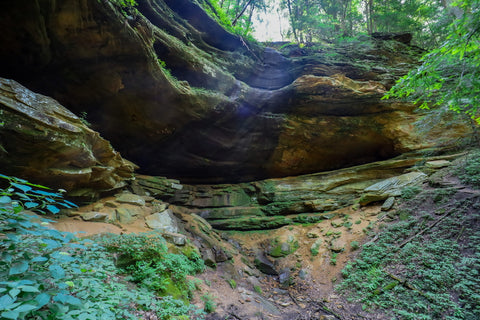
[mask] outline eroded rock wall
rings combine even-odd
[[[69,195],[94,198],[101,193],[125,187],[128,181],[133,179],[134,164],[124,159],[112,147],[109,142],[102,138],[99,133],[92,130],[78,117],[51,98],[34,93],[13,80],[0,78],[0,166],[2,174],[12,175],[24,178],[34,182],[57,188],[63,188],[69,191]]]
[[[411,105],[380,100],[384,92],[415,63],[419,53],[407,44],[393,40],[383,40],[371,38],[335,48],[326,45],[309,48],[287,47],[283,55],[270,48],[261,48],[225,31],[193,1],[139,0],[137,8],[124,8],[107,0],[19,1],[6,2],[0,5],[0,25],[2,29],[0,52],[0,76],[17,80],[32,90],[51,96],[76,114],[85,113],[93,128],[102,134],[126,158],[138,164],[141,172],[153,175],[163,175],[187,182],[218,182],[241,181],[309,173],[340,168],[393,157],[401,153],[439,145],[436,139],[427,140],[415,133],[412,125],[418,118]],[[453,141],[469,131],[461,129],[454,134],[443,128],[437,131]]]

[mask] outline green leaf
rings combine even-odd
[[[15,311],[6,311],[8,312],[4,312],[0,315],[4,318],[8,319],[12,319],[16,320],[19,319],[19,312]]]
[[[15,297],[22,291],[17,288],[14,288],[9,291],[9,295],[14,298]]]
[[[28,262],[24,260],[23,261],[17,262],[13,264],[9,271],[9,275],[12,275],[21,274],[28,270],[29,266]]]
[[[43,243],[45,244],[48,249],[52,249],[59,248],[62,246],[58,241],[50,239],[43,239]]]
[[[52,197],[61,197],[61,195],[57,193],[48,192],[40,190],[32,190],[32,193],[35,193],[43,196]]]
[[[24,185],[16,183],[11,183],[11,185],[23,191],[23,192],[27,192],[32,190],[33,189],[29,186]]]
[[[9,196],[1,196],[0,199],[0,206],[3,205],[9,204],[13,201],[12,200]]]
[[[64,205],[67,204],[73,207],[78,207],[76,204],[67,200],[63,199],[62,202],[63,200]]]
[[[38,206],[40,204],[33,202],[25,202],[24,205],[27,209],[33,208]]]
[[[0,297],[0,310],[5,310],[9,309],[9,305],[10,307],[15,301],[16,300],[9,295],[7,294]]]
[[[57,265],[51,265],[50,267],[49,265],[49,270],[52,277],[56,279],[60,279],[65,277],[65,271],[61,266]]]
[[[58,293],[53,299],[54,301],[59,302],[64,304],[68,304],[77,306],[81,306],[82,304],[81,300],[77,298],[70,295],[62,294],[64,293]]]
[[[35,300],[38,304],[37,307],[40,308],[49,303],[50,301],[51,296],[49,294],[45,293],[40,293],[35,299]]]
[[[30,261],[33,262],[43,262],[48,261],[48,258],[41,256],[39,256],[34,258]]]
[[[33,286],[20,286],[21,291],[26,292],[40,292],[38,288]]]
[[[48,205],[47,204],[46,209],[49,211],[53,214],[56,214],[60,212],[60,208],[59,210],[56,206],[52,205]]]
[[[24,304],[13,310],[14,312],[25,313],[33,310],[38,309],[38,307],[34,305],[30,304]]]

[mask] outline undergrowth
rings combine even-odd
[[[355,261],[349,263],[342,271],[343,280],[336,289],[341,292],[352,302],[360,302],[366,312],[387,314],[386,319],[436,320],[440,319],[457,320],[464,319],[469,320],[480,319],[480,251],[480,220],[478,213],[480,206],[480,197],[474,194],[457,192],[450,190],[438,189],[434,190],[424,190],[417,194],[413,192],[404,199],[409,199],[398,212],[399,218],[382,229],[374,241],[365,244]],[[465,168],[457,172],[466,174],[460,176],[461,180],[477,186],[476,179],[480,176],[479,155],[467,158]]]
[[[139,286],[125,280],[114,263],[112,255],[102,246],[90,240],[80,240],[73,234],[54,230],[49,226],[51,221],[36,215],[26,214],[23,210],[28,208],[38,213],[58,213],[61,207],[71,207],[76,205],[61,198],[61,193],[54,192],[46,187],[30,183],[24,180],[0,174],[0,265],[0,319],[105,319],[144,319],[146,315],[154,315],[159,319],[203,319],[203,312],[190,305],[186,301],[167,295],[161,297],[149,286],[140,281]],[[171,279],[183,281],[185,274],[201,271],[201,265],[194,254],[190,256],[181,255],[173,256],[165,251],[162,245],[163,265],[168,269],[164,274],[171,272]],[[116,240],[121,243],[143,243],[146,238],[131,236],[124,241],[120,236]],[[151,252],[145,245],[142,252],[135,254],[158,261],[158,257],[150,256]],[[164,244],[164,240],[158,236],[154,238]]]
[[[461,181],[466,184],[472,185],[480,189],[480,151],[477,150],[472,152],[466,157],[464,166],[459,167],[457,170],[457,174]]]
[[[186,301],[192,298],[193,293],[192,287],[187,280],[187,275],[194,275],[204,270],[205,266],[198,251],[192,246],[185,246],[182,253],[170,253],[165,240],[159,233],[145,233],[136,235],[115,235],[113,234],[103,237],[97,240],[109,251],[115,253],[118,267],[127,275],[129,279],[143,287],[154,291],[162,295],[170,295],[176,298]]]

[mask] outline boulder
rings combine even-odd
[[[145,216],[145,221],[148,227],[152,229],[162,231],[166,231],[172,233],[178,233],[178,225],[176,219],[173,215],[173,212],[169,209],[162,212],[155,213],[146,217]]]
[[[144,197],[129,193],[122,193],[117,195],[116,196],[116,201],[120,203],[126,203],[141,206],[145,206],[146,203]]]
[[[69,196],[96,197],[102,193],[124,187],[133,178],[134,164],[122,158],[118,152],[113,149],[109,142],[104,139],[96,132],[91,129],[77,116],[65,108],[54,99],[33,92],[13,80],[0,78],[0,165],[3,174],[16,176],[27,179],[32,182],[58,188],[62,188],[69,191]]]
[[[81,213],[80,216],[84,221],[101,222],[108,222],[110,218],[110,216],[108,213],[100,212],[84,212],[86,213]]]
[[[130,224],[134,222],[137,218],[143,216],[143,212],[142,208],[139,207],[134,205],[129,205],[125,204],[117,208],[115,208],[116,215],[116,219],[119,223],[124,224]]]
[[[409,172],[409,173],[383,180],[383,181],[376,183],[364,189],[364,191],[368,193],[372,193],[381,195],[396,196],[400,196],[402,189],[408,186],[413,186],[418,185],[422,183],[427,179],[427,175],[422,172]]]
[[[260,270],[263,273],[269,275],[278,275],[278,272],[273,262],[268,259],[263,252],[258,252],[254,261],[255,265],[259,271]]]
[[[395,197],[390,197],[385,200],[386,201],[382,204],[381,209],[382,211],[386,211],[390,210],[393,206],[395,202]]]

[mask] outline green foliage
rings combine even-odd
[[[446,9],[434,0],[401,0],[377,1],[345,0],[341,1],[331,0],[281,0],[281,6],[288,14],[291,28],[290,35],[297,43],[319,41],[337,42],[350,41],[353,37],[363,34],[377,32],[409,32],[415,35],[416,44],[432,47],[444,33],[445,26],[453,20],[450,16],[444,13]]]
[[[206,294],[202,296],[201,299],[204,303],[204,311],[207,313],[211,313],[215,312],[216,306],[215,301],[214,303],[213,298],[210,294]]]
[[[422,65],[397,81],[396,85],[384,96],[385,99],[392,98],[405,98],[419,104],[421,109],[427,109],[446,105],[451,110],[458,113],[464,113],[480,124],[480,118],[478,107],[480,103],[480,78],[478,72],[480,68],[480,13],[480,0],[475,0],[456,1],[456,10],[462,12],[461,17],[453,21],[449,27],[449,35],[442,45],[428,52],[422,59]]]
[[[40,213],[48,213],[56,214],[60,212],[60,207],[69,208],[78,207],[73,203],[64,199],[62,194],[58,192],[52,192],[50,188],[40,185],[31,183],[23,179],[0,174],[0,204],[10,208],[16,213],[25,210],[34,210]]]
[[[351,250],[355,250],[359,249],[360,245],[358,241],[352,241],[350,244],[351,248],[353,249]]]
[[[456,172],[458,176],[463,183],[469,184],[478,188],[480,188],[480,151],[476,150],[478,151],[471,152],[467,157],[465,161],[464,166],[459,167]]]
[[[263,291],[261,287],[257,285],[254,285],[254,291],[259,294],[262,295],[263,293]]]
[[[198,252],[194,250],[186,250],[183,254],[169,253],[166,241],[159,233],[151,232],[153,233],[122,235],[109,235],[98,239],[110,252],[114,252],[117,257],[117,266],[121,268],[129,277],[133,281],[141,286],[164,295],[171,295],[175,298],[187,300],[192,296],[191,286],[189,286],[186,277],[188,275],[193,275],[204,270],[205,266]]]
[[[457,213],[453,216],[447,216],[433,228],[429,228],[426,222],[438,219],[434,209],[429,212],[422,212],[405,220],[396,222],[386,226],[376,241],[363,246],[362,251],[355,261],[349,263],[342,271],[343,280],[337,288],[347,296],[350,301],[362,303],[364,310],[370,309],[387,314],[387,318],[398,319],[451,319],[478,319],[480,315],[480,296],[477,291],[480,284],[480,254],[478,250],[480,243],[480,237],[477,218],[470,208],[480,205],[477,198],[474,204],[468,199],[457,203]],[[415,207],[419,203],[410,203]],[[428,231],[420,233],[424,228]],[[416,202],[427,201],[423,199]],[[428,195],[434,197],[433,193]]]
[[[413,199],[417,194],[421,192],[421,190],[419,187],[415,186],[410,186],[403,188],[401,191],[401,198],[405,200]]]
[[[253,13],[259,10],[265,11],[267,7],[266,0],[224,0],[220,1],[216,0],[200,0],[199,2],[207,13],[228,31],[240,36],[245,37],[252,41],[255,39],[252,36],[253,27],[252,22]]]
[[[136,6],[137,6],[137,2],[134,0],[108,0],[111,2],[124,8],[132,8]]]
[[[237,284],[235,280],[234,279],[231,279],[227,280],[227,281],[232,289],[236,289],[237,288]]]
[[[28,208],[27,202],[35,201],[37,205],[30,208],[35,211],[49,210],[47,206],[75,205],[62,199],[60,194],[44,191],[49,189],[17,178],[1,175],[5,183],[0,190],[1,195],[0,209],[0,319],[103,319],[107,320],[122,319],[138,319],[146,312],[154,314],[160,319],[172,319],[177,316],[190,315],[192,319],[203,319],[202,313],[192,306],[168,296],[160,299],[148,288],[136,287],[119,277],[111,255],[101,246],[90,240],[78,240],[74,234],[57,231],[48,227],[50,220],[42,219],[40,223],[34,222],[38,217],[25,215],[21,211],[24,207]]]

